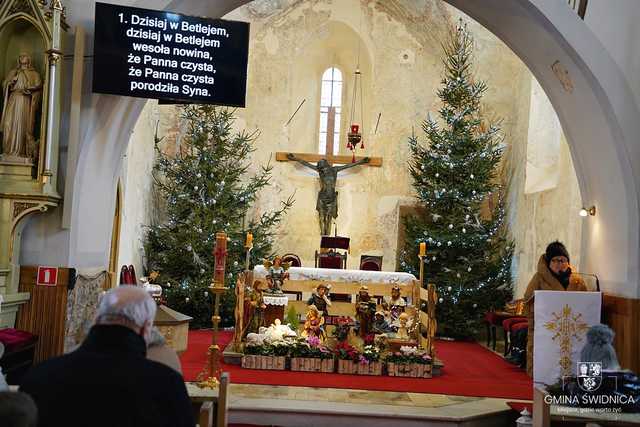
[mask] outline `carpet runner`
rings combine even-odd
[[[385,391],[412,392],[466,396],[532,400],[533,388],[531,380],[524,371],[508,363],[504,359],[478,344],[471,342],[462,342],[436,341],[436,356],[445,363],[440,376],[429,379],[402,378],[383,376],[369,376],[281,371],[244,369],[237,365],[222,364],[222,371],[229,372],[232,383],[249,384],[300,386],[331,388],[346,388]],[[207,349],[211,342],[211,330],[194,330],[189,332],[189,346],[186,352],[180,356],[185,380],[193,381],[205,365]],[[221,349],[232,339],[232,332],[220,332],[219,337]]]

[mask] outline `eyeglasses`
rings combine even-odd
[[[551,262],[557,264],[568,264],[569,262],[570,261],[565,258],[552,258]]]

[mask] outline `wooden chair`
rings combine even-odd
[[[197,416],[198,427],[227,427],[228,421],[228,397],[229,393],[228,389],[229,385],[229,373],[226,372],[221,375],[218,393],[217,403],[214,406],[213,402],[207,402],[201,405]],[[214,407],[216,408],[214,413]]]
[[[300,267],[302,266],[301,262],[300,257],[295,254],[291,253],[288,253],[282,256],[282,262],[289,262],[291,267]]]
[[[360,270],[371,271],[382,271],[382,262],[383,256],[361,255],[360,264]]]

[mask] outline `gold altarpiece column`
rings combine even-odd
[[[0,296],[2,300],[0,315],[0,327],[13,326],[19,305],[28,300],[29,293],[18,293],[20,244],[22,232],[29,216],[46,211],[59,205],[61,198],[57,191],[57,182],[61,104],[61,84],[62,32],[67,31],[62,0],[0,0]]]

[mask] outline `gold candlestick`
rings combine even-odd
[[[220,371],[220,349],[217,343],[219,323],[221,319],[219,315],[220,295],[225,292],[228,288],[224,287],[224,282],[225,266],[227,251],[226,252],[227,234],[219,231],[216,235],[216,242],[214,254],[215,260],[214,277],[208,289],[214,297],[212,321],[213,327],[212,342],[208,349],[208,362],[204,369],[198,376],[198,385],[202,388],[215,388],[219,385]]]

